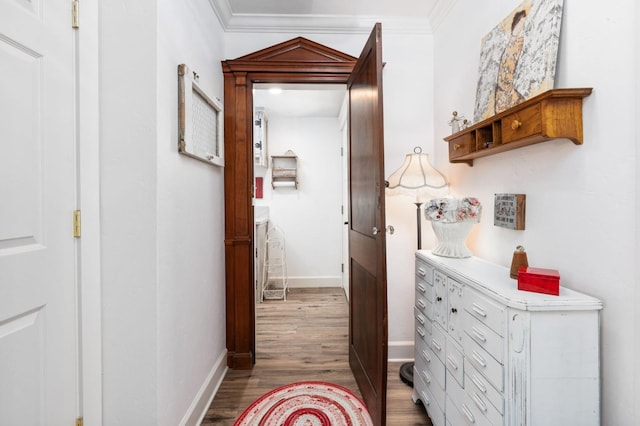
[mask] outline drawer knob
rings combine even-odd
[[[455,151],[461,148],[462,146],[461,144],[457,144],[457,143],[453,145],[453,150]]]
[[[512,123],[511,128],[514,130],[516,130],[522,126],[522,122],[518,121],[519,120],[514,120]]]
[[[451,312],[453,313],[457,313],[457,309],[455,308],[451,308]]]
[[[442,297],[438,296],[436,299],[436,301],[440,302],[441,300],[442,302]]]

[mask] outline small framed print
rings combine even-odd
[[[178,114],[179,134],[178,149],[180,153],[216,166],[224,166],[223,147],[223,123],[222,104],[218,99],[208,96],[198,84],[199,76],[182,63],[178,68]]]
[[[500,227],[516,230],[525,230],[525,218],[526,194],[503,194],[495,194],[494,205],[494,225]]]

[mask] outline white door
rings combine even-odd
[[[76,296],[76,243],[73,236],[72,215],[76,201],[74,38],[70,14],[71,0],[0,0],[0,425],[73,425],[79,408],[78,404]]]

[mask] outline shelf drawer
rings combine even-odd
[[[450,159],[454,159],[465,155],[475,151],[476,145],[475,132],[470,132],[472,133],[467,133],[449,141],[449,155]]]
[[[495,358],[498,362],[503,363],[504,355],[504,339],[494,331],[479,320],[466,310],[464,316],[465,322],[464,326],[466,334]]]
[[[499,305],[468,286],[465,290],[463,295],[465,310],[475,317],[479,321],[487,326],[501,336],[504,337],[505,319],[504,306]]]
[[[501,119],[502,136],[503,138],[502,143],[505,144],[532,136],[542,134],[542,126],[540,105],[536,104],[516,112]]]

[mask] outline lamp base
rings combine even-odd
[[[414,362],[408,362],[402,364],[399,371],[399,374],[401,381],[409,386],[413,387],[413,374]]]

